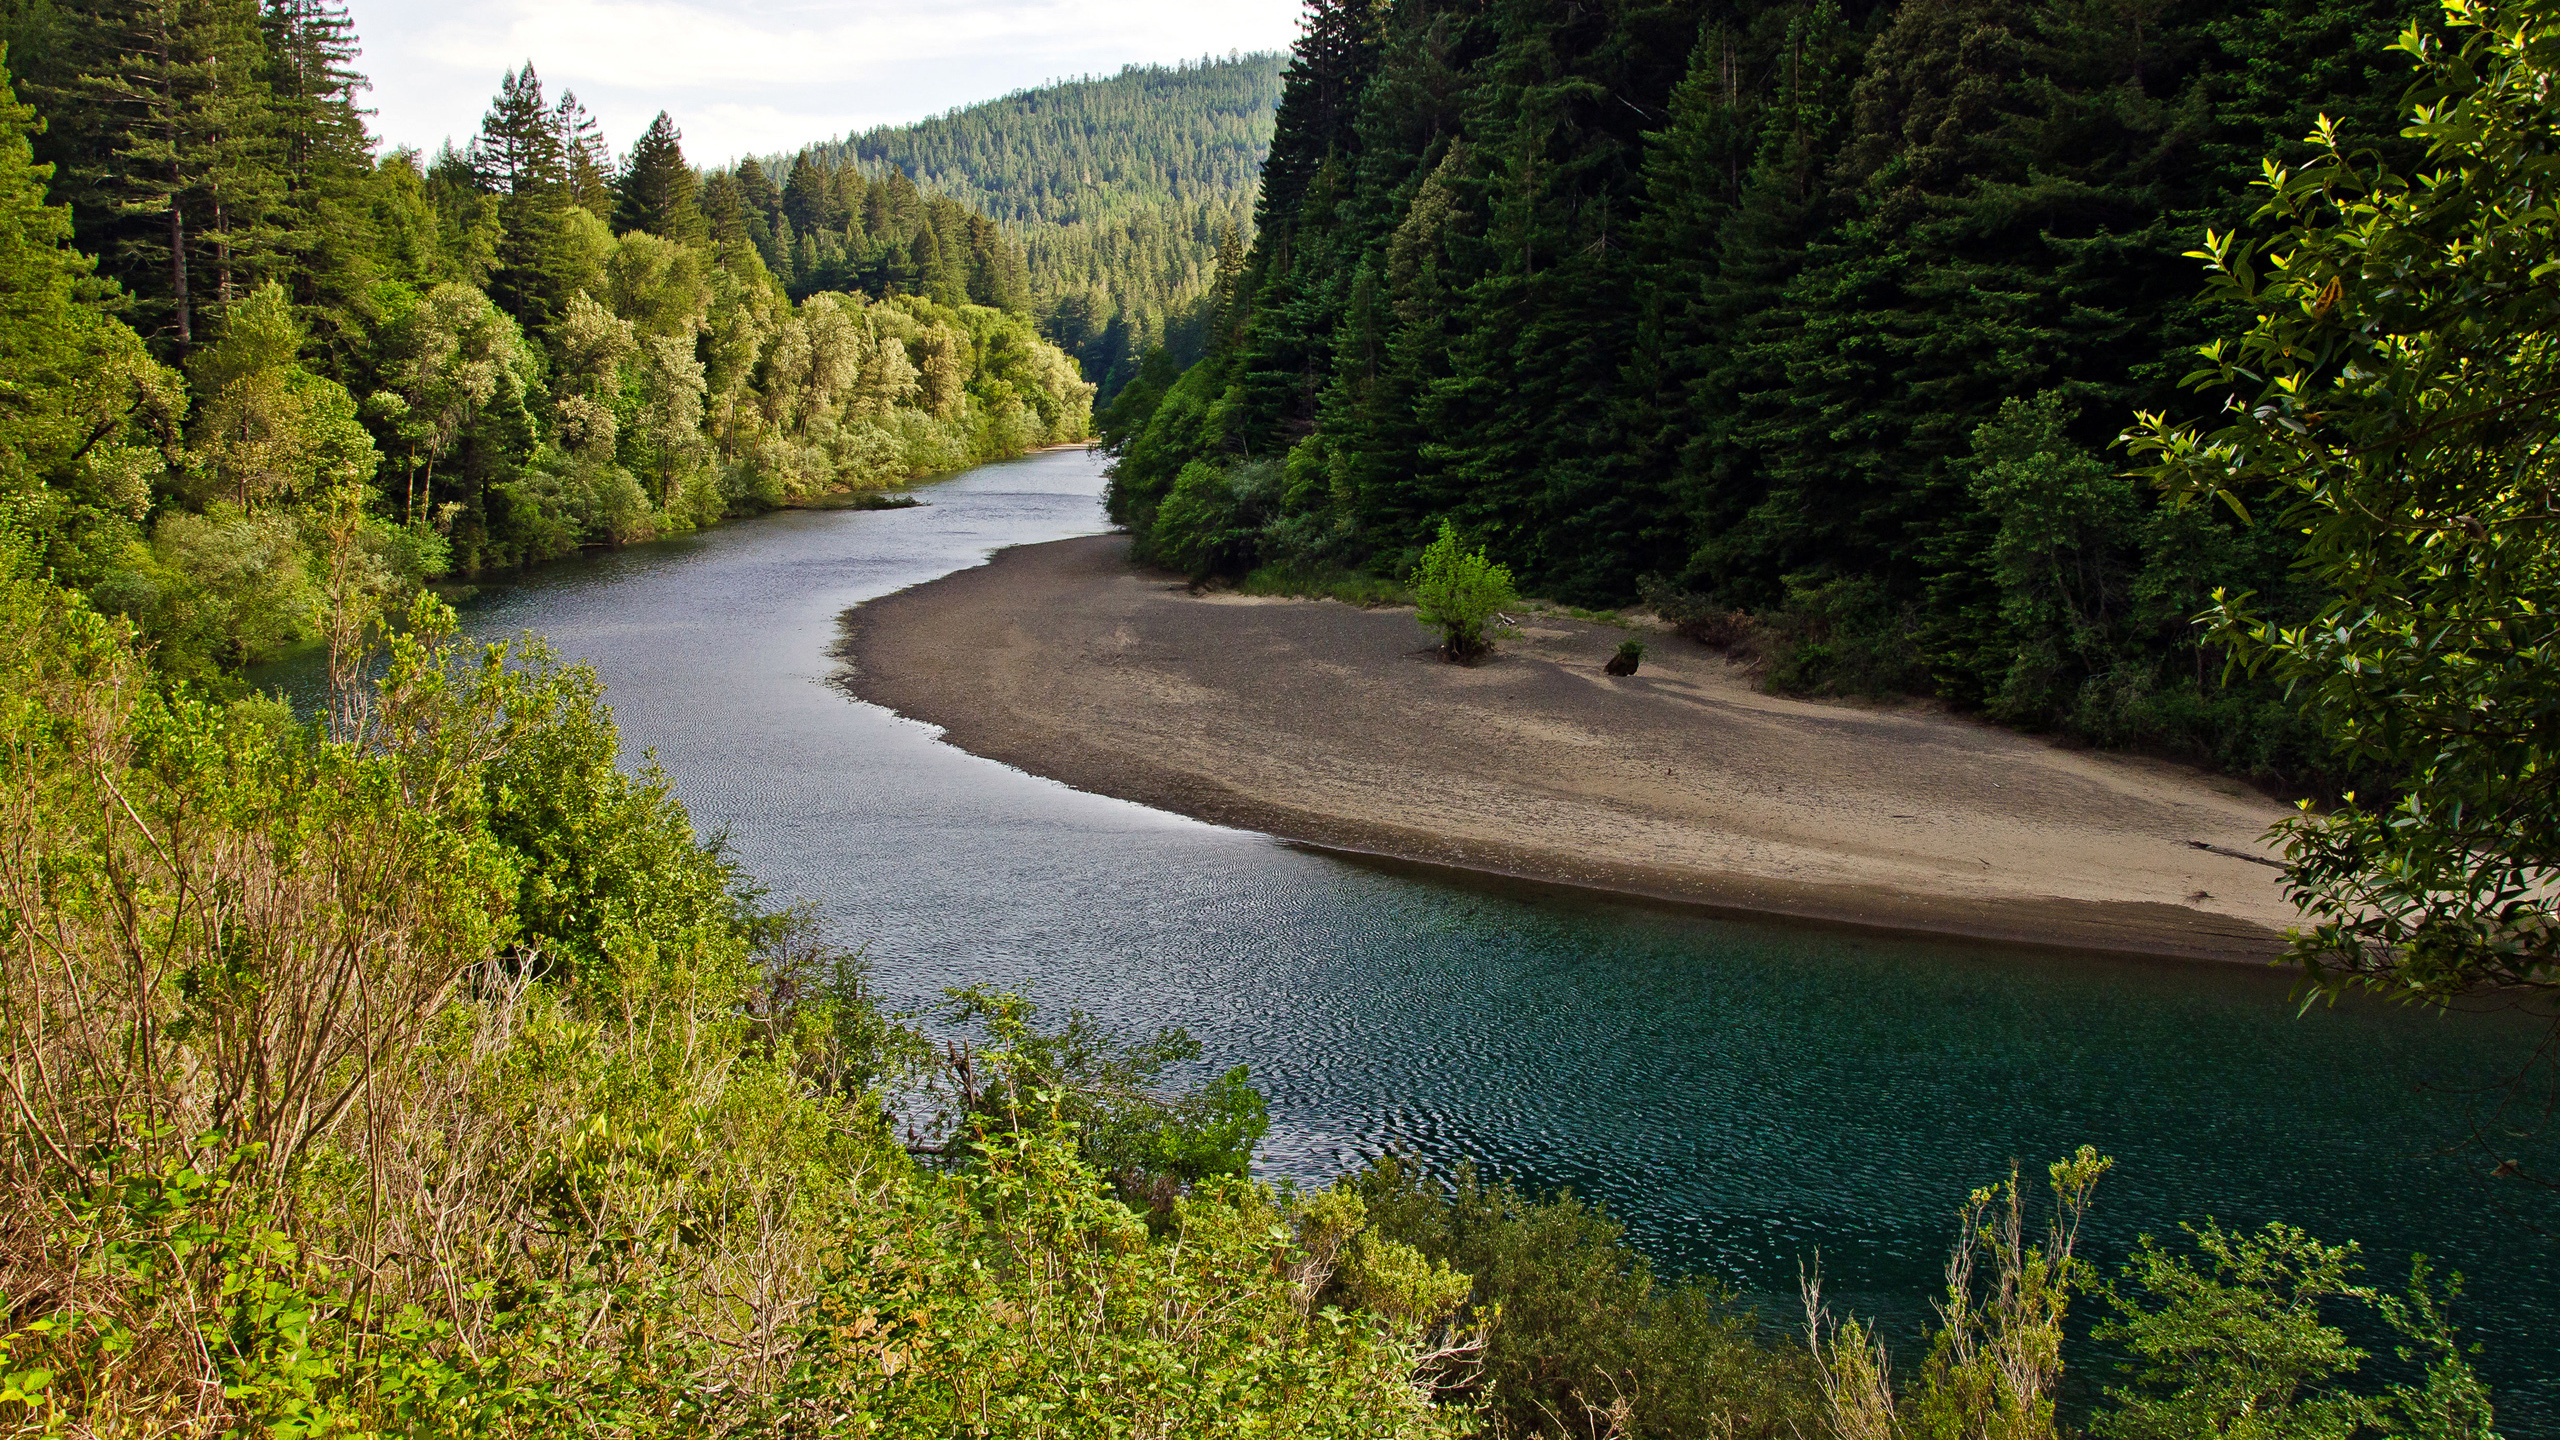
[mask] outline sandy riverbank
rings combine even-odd
[[[2272,868],[2192,848],[2193,841],[2264,855],[2258,836],[2285,808],[2235,782],[2159,762],[2074,750],[1930,711],[1805,703],[1756,694],[1744,673],[1700,646],[1658,634],[1638,676],[1611,679],[1601,667],[1624,633],[1601,625],[1537,617],[1489,663],[1469,669],[1438,662],[1409,610],[1364,611],[1337,603],[1194,596],[1169,577],[1132,571],[1120,536],[1032,545],[847,613],[842,654],[849,693],[944,728],[951,744],[1081,788],[1297,841],[1741,911],[2032,944],[2214,959],[2267,959],[2290,916]]]

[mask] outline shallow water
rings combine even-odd
[[[2056,955],[1729,921],[1350,861],[1072,790],[937,744],[931,732],[829,687],[837,617],[846,607],[978,561],[997,547],[1101,531],[1099,456],[1055,451],[935,483],[918,509],[789,513],[545,568],[467,602],[465,626],[492,639],[530,628],[603,674],[627,745],[652,747],[704,831],[725,829],[742,861],[778,896],[816,901],[839,941],[867,945],[884,997],[904,1006],[983,979],[1135,1029],[1179,1023],[1204,1043],[1206,1065],[1249,1064],[1272,1109],[1266,1173],[1317,1181],[1392,1148],[1443,1165],[1466,1156],[1537,1189],[1563,1185],[1605,1201],[1665,1269],[1707,1271],[1781,1306],[1817,1250],[1834,1303],[1910,1328],[1936,1290],[1956,1203],[2019,1157],[2032,1167],[2087,1142],[2118,1158],[2091,1223],[2100,1259],[2208,1213],[2237,1226],[2280,1217],[2330,1239],[2358,1238],[2377,1278],[2398,1280],[2413,1249],[2463,1273],[2508,1435],[2560,1434],[2560,1252],[2476,1159],[2436,1153],[2462,1132],[2458,1087],[2516,1053],[2514,1016],[2431,1017],[2365,1008],[2294,1015],[2283,977],[2250,969]]]

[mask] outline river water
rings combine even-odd
[[[1263,1172],[1317,1182],[1391,1149],[1443,1166],[1467,1157],[1534,1190],[1563,1186],[1604,1202],[1663,1269],[1716,1274],[1780,1311],[1817,1251],[1833,1303],[1908,1333],[1937,1289],[1956,1203],[2018,1158],[2035,1167],[2086,1142],[2117,1158],[2091,1221],[2094,1250],[2110,1268],[2135,1237],[2208,1217],[2247,1227],[2278,1217],[2328,1239],[2361,1241],[2374,1279],[2401,1280],[2413,1250],[2461,1272],[2507,1435],[2560,1434],[2560,1252],[2538,1229],[2554,1212],[2446,1147],[2465,1131],[2460,1087],[2491,1077],[2532,1032],[2514,1015],[2431,1016],[2363,1007],[2295,1014],[2284,977],[2251,969],[2036,953],[1731,921],[1358,863],[1072,790],[939,744],[931,730],[831,689],[829,651],[845,608],[981,561],[997,547],[1100,532],[1101,457],[1071,450],[986,466],[916,490],[929,503],[905,510],[793,512],[545,567],[466,601],[465,627],[489,639],[531,629],[602,673],[627,747],[652,749],[703,831],[723,830],[750,871],[779,898],[814,901],[838,941],[866,946],[885,1000],[919,1006],[948,986],[984,980],[1136,1030],[1185,1025],[1215,1067],[1246,1063],[1271,1105]]]

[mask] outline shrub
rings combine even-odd
[[[1278,463],[1270,461],[1241,462],[1222,468],[1205,461],[1194,461],[1184,467],[1146,529],[1144,550],[1147,557],[1199,580],[1241,574],[1252,568],[1263,546],[1263,532],[1277,511],[1283,479]]]
[[[1443,656],[1455,662],[1470,663],[1489,654],[1500,631],[1494,628],[1501,607],[1518,603],[1509,568],[1489,560],[1482,549],[1464,549],[1453,524],[1443,520],[1436,540],[1424,551],[1409,580],[1419,602],[1417,618],[1422,625],[1441,631]]]
[[[1500,1437],[1550,1435],[1785,1437],[1816,1433],[1807,1370],[1800,1355],[1759,1341],[1755,1317],[1710,1281],[1661,1284],[1607,1213],[1566,1194],[1540,1202],[1464,1168],[1446,1182],[1389,1156],[1339,1183],[1360,1202],[1367,1226],[1358,1239],[1410,1247],[1420,1259],[1472,1277],[1468,1315],[1486,1326],[1480,1372],[1454,1392],[1484,1400],[1489,1432]],[[1357,1277],[1345,1277],[1335,1288],[1346,1295]]]

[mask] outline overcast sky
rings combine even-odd
[[[432,153],[444,139],[468,140],[506,70],[532,60],[550,97],[570,88],[600,118],[617,152],[627,147],[659,109],[667,109],[683,131],[686,156],[700,164],[783,150],[883,123],[899,123],[1057,78],[1234,51],[1286,48],[1294,38],[1300,0],[708,0],[351,0],[380,137]]]

